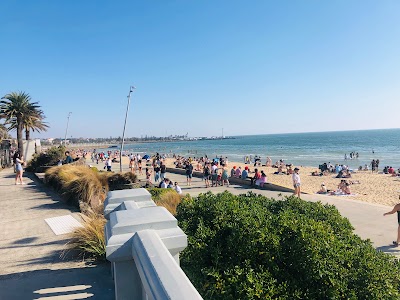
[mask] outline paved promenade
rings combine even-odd
[[[57,194],[32,177],[28,177],[24,174],[25,185],[14,185],[14,174],[12,169],[0,170],[0,201],[1,205],[0,218],[0,299],[81,299],[85,298],[102,299],[113,299],[114,291],[108,263],[95,266],[87,266],[83,262],[70,259],[62,260],[60,254],[67,240],[67,235],[56,236],[44,220],[47,218],[65,215],[76,215],[74,208],[63,203]]]
[[[400,257],[400,247],[395,247],[390,244],[397,238],[397,215],[395,214],[383,217],[383,213],[391,210],[391,207],[363,202],[351,199],[351,197],[338,197],[319,195],[310,195],[304,194],[301,198],[305,200],[315,202],[319,201],[330,204],[335,205],[343,216],[348,218],[355,229],[355,233],[364,239],[370,239],[378,250],[393,254]],[[186,184],[186,177],[183,175],[167,173],[167,177],[172,180],[178,182],[184,193],[188,193],[193,196],[209,191],[216,192],[220,192],[227,190],[234,194],[238,194],[245,193],[249,191],[277,199],[281,199],[285,196],[291,195],[290,193],[278,192],[256,189],[252,189],[248,186],[230,185],[230,187],[218,187],[206,188],[203,180],[199,178],[192,178],[192,184],[189,188]],[[145,176],[139,176],[139,179],[145,180]]]
[[[1,229],[0,236],[0,299],[81,299],[85,298],[102,299],[113,299],[114,295],[113,286],[108,263],[91,266],[86,266],[83,262],[70,259],[62,260],[59,256],[68,236],[62,235],[56,236],[43,220],[47,218],[65,215],[72,215],[76,217],[77,213],[73,208],[61,202],[59,196],[33,177],[24,176],[26,185],[14,185],[14,174],[12,169],[0,170],[0,201],[1,205],[0,220]],[[371,240],[376,248],[385,252],[400,256],[400,248],[391,246],[391,242],[396,238],[397,226],[397,215],[382,217],[383,213],[392,208],[353,200],[348,197],[335,197],[315,195],[302,195],[303,199],[309,201],[318,201],[335,205],[343,216],[347,217],[355,228],[355,232],[363,238]],[[188,193],[194,196],[208,191],[219,192],[227,190],[235,194],[244,193],[250,191],[279,199],[289,194],[249,188],[245,186],[232,185],[228,188],[224,187],[205,188],[204,182],[199,178],[193,178],[191,187],[186,186],[186,177],[182,175],[167,173],[167,177],[179,183],[184,193]],[[144,180],[144,176],[140,176],[140,180]]]

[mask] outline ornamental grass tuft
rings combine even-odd
[[[106,248],[104,233],[104,227],[106,223],[106,220],[103,215],[92,213],[87,216],[82,214],[81,213],[82,223],[83,227],[78,228],[70,234],[70,239],[61,255],[62,257],[66,257],[69,254],[75,255],[83,259],[87,259],[100,261],[105,260]]]
[[[152,196],[153,201],[159,206],[162,206],[166,208],[169,212],[175,216],[177,207],[181,202],[182,200],[182,196],[178,194],[175,190],[171,189],[152,188],[148,189]]]

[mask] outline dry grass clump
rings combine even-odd
[[[153,199],[158,206],[162,206],[166,208],[171,214],[176,215],[176,209],[182,199],[181,195],[178,194],[175,190],[169,189],[158,189],[163,191],[157,196],[159,197],[153,198]]]
[[[83,227],[77,228],[74,232],[70,234],[71,239],[66,245],[66,247],[60,256],[65,257],[70,253],[74,254],[83,259],[100,260],[105,260],[106,248],[105,238],[104,233],[104,229],[106,222],[106,220],[103,215],[92,213],[87,216],[81,214]]]
[[[98,172],[99,176],[100,176],[103,183],[108,185],[110,191],[111,190],[116,190],[125,189],[136,188],[135,184],[138,180],[136,175],[130,172],[121,173],[103,172]]]
[[[106,196],[109,187],[101,181],[98,173],[87,167],[82,165],[72,165],[68,164],[68,165],[59,166],[48,169],[45,174],[45,182],[52,186],[61,193],[67,202],[76,206],[79,207],[81,203],[87,204],[91,207],[94,208],[102,204]]]

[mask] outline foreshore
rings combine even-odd
[[[360,183],[350,185],[352,195],[344,196],[329,196],[332,197],[337,197],[346,201],[346,199],[353,199],[371,203],[391,206],[399,203],[400,185],[400,178],[385,174],[377,173],[373,173],[370,171],[355,171],[349,181],[358,182]],[[311,176],[312,172],[318,170],[318,167],[300,166],[294,166],[300,168],[301,184],[301,191],[310,194],[315,194],[321,188],[321,184],[324,183],[328,190],[336,190],[341,179],[335,178],[337,174],[330,174],[327,176]],[[269,182],[279,186],[292,189],[292,176],[288,175],[275,175],[276,168],[262,166],[257,168],[264,171],[267,176]],[[246,165],[242,162],[229,161],[227,168],[229,174],[233,166],[237,168],[241,167],[242,170],[248,166],[252,172],[255,168],[253,165]],[[129,161],[128,157],[123,157],[122,163],[124,170],[128,170]],[[174,168],[174,163],[175,159],[167,157],[166,162],[167,167]],[[117,163],[114,163],[113,169],[118,170]],[[194,161],[193,165],[196,170],[196,164]]]

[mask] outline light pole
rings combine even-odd
[[[70,116],[72,113],[73,112],[69,112],[68,114],[67,121],[67,125],[65,134],[64,143],[65,148],[66,146],[66,142],[68,129]]]
[[[126,124],[128,115],[129,108],[130,102],[131,94],[135,88],[134,86],[130,86],[130,90],[128,96],[127,95],[128,100],[127,105],[125,119],[124,123],[122,139],[120,151],[120,172],[122,172],[122,155],[124,143],[125,135]]]

